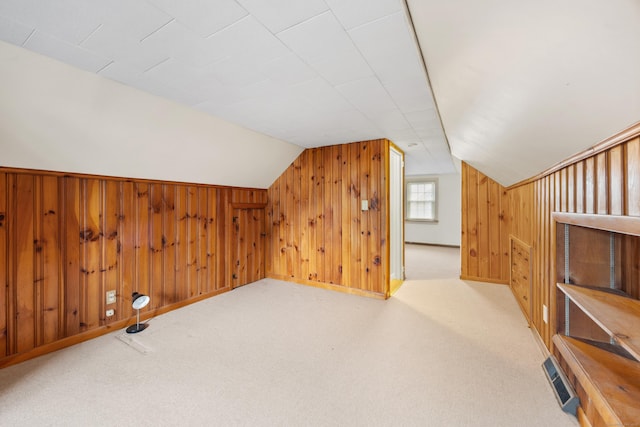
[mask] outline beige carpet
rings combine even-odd
[[[456,247],[450,247],[434,246],[418,244],[405,244],[405,275],[407,280],[422,280],[445,279],[456,278],[460,276],[460,248]]]
[[[465,282],[453,278],[434,280],[410,280],[387,302],[266,279],[151,320],[149,328],[140,334],[124,336],[121,331],[0,371],[0,426],[143,426],[174,425],[229,426],[238,425],[261,426],[578,426],[575,418],[561,412],[541,369],[542,356],[507,286]]]

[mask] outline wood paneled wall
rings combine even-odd
[[[556,228],[551,216],[552,212],[588,213],[597,214],[640,216],[640,126],[636,125],[633,129],[621,133],[626,138],[618,138],[601,144],[583,155],[578,155],[572,160],[526,182],[505,189],[496,184],[497,188],[492,190],[492,181],[470,166],[463,163],[462,174],[462,194],[463,208],[461,261],[462,278],[506,283],[509,279],[509,273],[501,263],[499,268],[494,266],[498,258],[504,263],[508,258],[507,248],[509,236],[513,236],[532,248],[532,309],[530,322],[549,348],[555,330],[556,283],[555,258]],[[550,323],[543,322],[543,305],[549,307]],[[631,287],[631,294],[638,291]]]
[[[0,288],[7,292],[0,292],[0,366],[10,363],[19,356],[47,346],[53,349],[103,333],[132,321],[131,295],[134,290],[150,295],[150,304],[142,311],[147,317],[230,289],[230,269],[226,264],[230,249],[231,223],[228,219],[232,201],[266,204],[266,190],[240,189],[150,181],[137,181],[4,169],[0,173]],[[117,303],[107,305],[105,292],[116,290]],[[106,317],[106,309],[115,309],[115,316]]]
[[[509,217],[510,207],[510,201],[505,188],[465,163],[462,163],[462,168],[461,261],[461,279],[484,281],[507,284],[509,279],[509,236],[508,229],[511,218]]]
[[[278,279],[331,288],[339,288],[344,291],[385,297],[388,290],[388,221],[386,169],[388,162],[389,141],[384,139],[305,150],[268,190],[266,276]],[[361,200],[369,200],[369,211],[361,211]]]

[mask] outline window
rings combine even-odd
[[[406,219],[412,221],[437,221],[437,180],[433,179],[423,179],[421,180],[411,181],[407,182],[406,193],[407,206],[406,207]]]

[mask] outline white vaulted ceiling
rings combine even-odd
[[[313,147],[380,138],[389,138],[406,152],[408,173],[447,173],[455,170],[403,2],[399,0],[183,0],[66,0],[53,2],[41,0],[0,0],[0,39],[56,59],[89,72],[174,101],[261,133],[303,147]]]
[[[534,1],[492,0],[407,0],[429,73],[434,93],[453,155],[471,164],[505,186],[530,177],[565,159],[594,145],[640,120],[640,0],[538,0]]]

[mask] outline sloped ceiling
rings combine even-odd
[[[272,183],[274,171],[252,167],[271,158],[276,169],[304,148],[386,137],[406,151],[407,174],[436,174],[456,171],[451,153],[506,186],[525,179],[640,120],[640,3],[636,0],[576,0],[527,2],[455,0],[168,0],[0,0],[0,38],[30,53],[36,52],[77,68],[77,74],[22,54],[20,62],[1,44],[0,67],[11,70],[10,79],[0,78],[0,102],[6,117],[17,117],[24,128],[17,139],[15,126],[6,120],[0,122],[0,143],[4,149],[3,165],[27,167],[69,170],[87,159],[80,146],[96,148],[109,139],[109,124],[93,115],[83,116],[86,122],[105,122],[93,134],[90,127],[73,130],[72,114],[62,127],[49,117],[49,124],[69,129],[70,138],[36,139],[44,134],[35,130],[58,99],[63,111],[104,111],[101,101],[108,103],[111,122],[119,116],[114,92],[127,104],[132,115],[144,107],[145,113],[132,129],[161,124],[155,131],[142,132],[137,140],[122,138],[120,143],[151,153],[155,138],[162,141],[163,150],[140,169],[135,157],[123,163],[104,154],[98,173],[156,178],[171,170],[171,180],[237,185],[249,181],[265,188]],[[64,92],[50,93],[48,108],[28,89],[35,84],[57,85],[73,92],[74,79],[83,81],[96,93],[109,93],[108,102],[91,96],[64,96]],[[242,180],[211,173],[247,161]],[[177,152],[202,152],[219,162],[188,162]],[[38,143],[57,154],[37,162]],[[189,137],[171,142],[170,135],[182,135]],[[121,123],[120,137],[131,130]],[[24,63],[40,65],[24,70]],[[126,86],[115,90],[114,81]]]
[[[481,1],[469,0],[408,0],[417,35],[425,58],[434,93],[453,155],[467,162],[506,186],[530,177],[574,154],[588,148],[640,120],[640,0],[566,0],[560,1],[542,0],[531,2],[500,0]]]
[[[315,147],[384,137],[393,141],[407,153],[407,168],[410,173],[445,173],[455,171],[412,30],[408,22],[404,2],[397,0],[184,0],[120,0],[100,1],[68,0],[52,2],[41,0],[0,0],[0,39],[103,77],[169,100],[299,147]],[[194,166],[173,163],[172,170],[175,175],[184,167],[186,175],[193,175]],[[188,151],[190,140],[181,140],[179,145]],[[259,155],[260,151],[248,149],[245,156]],[[265,176],[263,187],[272,183]]]

